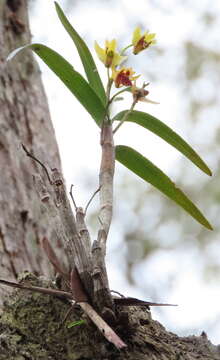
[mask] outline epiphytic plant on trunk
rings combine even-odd
[[[10,285],[24,289],[43,292],[58,296],[62,296],[79,304],[107,338],[119,348],[127,346],[107,324],[114,326],[118,321],[116,314],[116,305],[138,305],[142,306],[167,305],[141,301],[133,298],[127,298],[113,297],[109,288],[107,273],[105,264],[106,244],[112,219],[113,201],[113,184],[115,165],[115,159],[121,163],[138,176],[158,189],[164,194],[179,205],[197,221],[208,229],[213,228],[201,212],[185,194],[158,168],[151,162],[131,147],[120,145],[114,145],[114,135],[125,122],[132,122],[156,134],[183,154],[205,173],[211,175],[209,168],[194,150],[181,137],[165,124],[150,114],[134,110],[139,101],[157,103],[147,98],[150,91],[146,89],[149,84],[144,82],[141,86],[136,85],[139,77],[131,67],[122,66],[122,63],[128,59],[127,52],[132,47],[134,56],[147,49],[156,42],[155,34],[147,32],[142,34],[140,29],[136,27],[130,44],[117,52],[117,40],[107,41],[103,49],[95,41],[95,49],[98,56],[106,68],[107,72],[107,84],[105,89],[90,51],[84,41],[69,22],[59,5],[55,2],[56,11],[61,22],[76,46],[86,74],[86,79],[67,61],[59,54],[45,45],[39,44],[29,44],[10,53],[9,60],[20,51],[28,48],[34,51],[60,79],[84,107],[101,130],[100,141],[102,154],[99,177],[100,208],[98,218],[100,224],[96,240],[91,242],[85,219],[87,208],[77,207],[74,202],[76,215],[73,215],[60,172],[56,169],[48,169],[44,167],[50,187],[49,192],[40,175],[34,177],[35,186],[43,203],[47,209],[56,237],[62,240],[69,253],[69,270],[64,268],[54,252],[52,241],[46,238],[42,239],[42,245],[50,261],[65,283],[68,291],[28,287],[0,280],[2,284]],[[130,109],[122,111],[113,116],[111,106],[114,101],[122,100],[121,95],[125,92],[130,92],[132,99]],[[24,146],[26,154],[39,162]]]

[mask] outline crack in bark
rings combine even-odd
[[[2,231],[1,226],[0,229],[0,239],[2,243],[3,251],[4,249],[4,254],[6,254],[8,258],[11,269],[11,272],[16,279],[17,277],[17,272],[14,265],[13,256],[7,248],[3,232]]]
[[[27,143],[32,145],[33,143],[33,135],[28,116],[28,111],[26,106],[24,105],[23,107],[24,119],[27,131]]]

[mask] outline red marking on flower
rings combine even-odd
[[[125,86],[132,86],[132,80],[134,80],[133,74],[135,73],[131,70],[133,69],[124,68],[122,69],[113,73],[113,77],[115,84],[116,87]]]
[[[129,77],[131,74],[130,75],[130,71],[127,70],[127,71],[122,70],[117,76],[115,80],[115,84],[117,88],[118,87],[121,85],[127,86],[131,86],[132,84],[132,83]]]
[[[134,48],[134,54],[138,54],[141,51],[145,49],[150,46],[151,42],[147,42],[145,39],[145,36],[142,36],[140,40],[137,43]]]

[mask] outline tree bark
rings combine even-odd
[[[39,171],[36,163],[27,158],[21,147],[21,143],[34,152],[41,161],[51,167],[60,168],[60,160],[46,100],[40,77],[40,72],[31,52],[25,52],[7,64],[5,60],[9,53],[17,47],[30,43],[30,34],[27,15],[27,0],[0,0],[0,7],[0,162],[1,170],[0,193],[0,208],[1,212],[0,225],[0,266],[1,278],[14,280],[21,271],[28,270],[35,274],[25,273],[22,278],[24,282],[34,286],[54,287],[53,283],[34,275],[44,274],[48,278],[51,273],[51,268],[39,245],[41,239],[46,238],[53,241],[51,222],[45,214],[33,185],[32,174]],[[161,324],[151,319],[149,309],[137,307],[116,307],[116,315],[120,320],[114,330],[128,346],[120,351],[107,341],[83,312],[75,305],[69,319],[62,325],[61,324],[70,305],[67,300],[48,295],[16,290],[4,303],[0,318],[0,360],[13,359],[20,360],[31,359],[36,360],[45,359],[66,360],[105,359],[192,360],[196,359],[207,360],[220,360],[219,348],[211,344],[204,333],[198,337],[181,338],[174,334],[167,332]],[[85,323],[68,329],[66,323],[84,318]],[[62,245],[56,238],[53,248],[59,256]],[[62,261],[65,256],[62,248]]]
[[[27,12],[27,0],[0,0],[0,6],[0,137],[0,162],[1,170],[0,193],[0,269],[1,277],[9,279],[16,278],[17,274],[25,269],[37,274],[51,275],[51,268],[39,245],[40,240],[44,236],[50,237],[51,232],[49,222],[41,208],[37,194],[33,189],[33,183],[32,174],[38,171],[36,163],[27,158],[21,147],[21,143],[25,144],[29,150],[33,150],[41,161],[60,168],[60,159],[46,99],[40,76],[40,70],[30,51],[24,52],[7,64],[6,59],[9,53],[18,47],[32,42],[29,28]],[[55,248],[60,248],[61,244],[53,244]]]
[[[16,359],[23,360],[27,359],[34,360],[46,360],[50,359],[57,360],[129,360],[220,360],[220,347],[212,345],[203,331],[200,336],[179,337],[168,331],[158,322],[153,320],[148,309],[139,307],[121,308],[117,307],[117,314],[124,319],[114,330],[128,346],[118,351],[113,345],[109,343],[77,306],[73,307],[72,312],[63,324],[61,323],[70,307],[65,301],[48,295],[16,290],[13,295],[5,303],[4,311],[0,318],[0,360]],[[33,286],[53,286],[49,282],[29,274],[24,274],[22,282]],[[67,329],[69,323],[85,319],[83,324]]]

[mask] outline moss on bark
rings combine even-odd
[[[199,337],[192,336],[184,338],[169,332],[158,322],[151,319],[151,314],[146,308],[127,307],[129,322],[125,321],[115,329],[128,346],[124,351],[117,351],[112,344],[108,343],[95,327],[76,305],[67,320],[61,325],[70,306],[66,301],[47,295],[17,290],[5,300],[3,311],[0,318],[0,360],[12,359],[17,360],[86,360],[94,359],[99,360],[120,360],[125,359],[146,360],[220,360],[220,352],[219,347],[212,345],[204,333]],[[38,278],[26,272],[22,277],[22,281],[30,285],[50,287],[55,285],[42,278]],[[87,320],[84,324],[67,329],[67,324],[82,319]],[[117,309],[118,313],[125,310]]]

